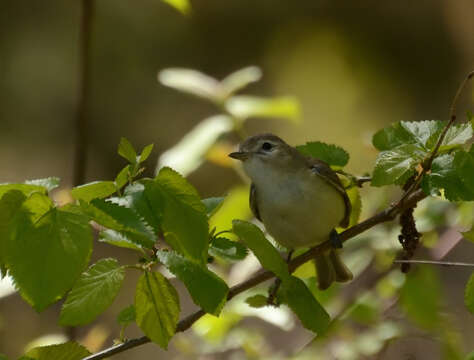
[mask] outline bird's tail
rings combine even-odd
[[[353,276],[352,272],[348,268],[343,262],[336,250],[334,248],[327,253],[319,255],[315,258],[315,262],[318,279],[318,285],[319,289],[324,290],[328,288],[334,281],[341,282],[346,282],[352,280]]]

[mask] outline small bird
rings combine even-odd
[[[289,259],[294,249],[313,246],[331,238],[334,247],[342,247],[334,227],[339,226],[348,227],[351,210],[350,201],[344,188],[335,172],[323,161],[313,158],[308,158],[273,134],[260,134],[248,138],[240,144],[239,151],[229,154],[230,157],[242,161],[244,170],[252,182],[250,192],[250,207],[255,217],[263,222],[268,233],[280,244],[289,250]],[[333,281],[343,282],[351,280],[353,275],[340,258],[335,248],[315,258],[319,289],[329,288]]]

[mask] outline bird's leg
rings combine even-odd
[[[278,305],[275,301],[276,295],[278,291],[281,284],[281,279],[277,277],[271,287],[269,289],[269,294],[267,300],[267,304],[270,305],[278,306]],[[294,250],[293,249],[288,252],[288,253],[286,262],[289,263],[293,254]]]
[[[330,232],[329,237],[329,239],[332,247],[336,249],[339,249],[343,247],[342,242],[339,236],[339,235],[335,229],[334,229]]]

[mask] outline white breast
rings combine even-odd
[[[292,173],[284,175],[270,171],[265,171],[265,179],[253,179],[256,187],[259,212],[267,230],[277,242],[288,248],[304,247],[317,244],[328,239],[330,231],[335,228],[344,217],[345,207],[343,198],[336,190],[317,175],[307,170],[300,173]]]

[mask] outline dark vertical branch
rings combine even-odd
[[[88,127],[87,110],[90,98],[90,55],[92,32],[92,22],[94,5],[92,0],[81,0],[81,14],[79,34],[79,85],[77,109],[75,123],[75,145],[74,164],[73,185],[76,186],[85,182],[85,176],[87,157],[88,131]]]

